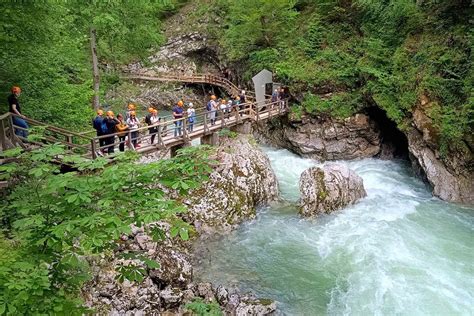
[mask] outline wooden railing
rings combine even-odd
[[[229,80],[225,78],[218,76],[210,74],[196,74],[192,75],[172,74],[159,74],[155,76],[137,75],[133,75],[123,76],[123,78],[128,79],[134,80],[157,81],[163,81],[182,82],[189,83],[208,84],[218,86],[222,88],[231,96],[235,96],[240,95],[241,89]],[[250,101],[255,101],[255,96],[253,92],[248,91],[246,94]]]
[[[96,158],[101,153],[113,148],[114,153],[119,145],[141,153],[155,151],[180,144],[187,143],[192,140],[218,131],[222,129],[234,126],[248,120],[257,121],[263,120],[286,113],[288,109],[288,100],[283,101],[269,102],[265,102],[261,104],[249,103],[233,106],[228,111],[219,109],[215,111],[208,111],[204,108],[196,109],[194,123],[189,123],[189,117],[185,116],[181,118],[175,119],[163,118],[159,123],[152,125],[141,127],[125,132],[93,137],[91,141],[91,154],[92,158]],[[99,140],[109,139],[109,143],[101,146]],[[213,113],[217,116],[212,120]],[[154,142],[150,143],[153,136]],[[139,146],[134,146],[135,141]]]

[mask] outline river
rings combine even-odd
[[[289,315],[471,315],[474,308],[474,209],[444,202],[433,197],[424,183],[415,177],[406,161],[385,161],[374,159],[344,162],[362,177],[368,196],[358,203],[333,214],[313,220],[301,219],[294,204],[298,198],[298,182],[301,172],[318,162],[297,157],[286,150],[263,148],[269,157],[280,184],[282,202],[260,210],[256,219],[245,224],[227,236],[207,243],[202,263],[196,267],[195,276],[200,279],[246,291],[250,290],[258,296],[277,300],[280,312]]]

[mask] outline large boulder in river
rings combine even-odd
[[[184,202],[188,205],[187,220],[193,223],[199,232],[212,232],[218,230],[228,230],[235,227],[244,220],[254,218],[256,214],[256,208],[277,199],[279,191],[276,177],[271,167],[269,159],[259,147],[251,135],[240,134],[235,137],[221,137],[215,158],[219,163],[206,182],[199,189],[192,191]]]
[[[317,167],[313,167],[306,170],[302,173],[299,184],[301,195],[300,204],[301,208],[300,213],[306,216],[311,216],[334,211],[354,203],[361,198],[366,196],[362,178],[346,166],[341,164],[328,164],[321,168]]]

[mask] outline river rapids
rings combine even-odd
[[[319,163],[298,157],[285,150],[263,148],[269,157],[280,184],[282,202],[260,210],[256,219],[245,224],[227,236],[206,243],[201,264],[196,267],[196,278],[254,293],[259,297],[276,299],[280,312],[287,315],[472,315],[474,308],[474,209],[444,202],[433,197],[425,184],[414,176],[408,163],[404,161],[386,161],[375,159],[366,159],[341,163],[346,164],[362,177],[368,195],[358,203],[333,214],[313,220],[303,219],[297,213],[296,202],[299,196],[298,187],[299,175],[306,169]]]

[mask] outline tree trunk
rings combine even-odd
[[[94,94],[92,102],[92,106],[94,110],[98,110],[100,105],[99,100],[99,93],[100,81],[98,63],[97,55],[96,40],[96,31],[94,28],[90,28],[90,42],[92,59],[93,73],[93,84]]]

